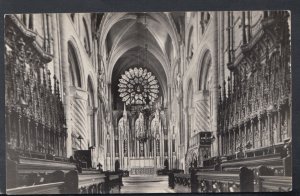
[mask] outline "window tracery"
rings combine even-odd
[[[158,82],[153,74],[146,69],[140,68],[135,67],[134,69],[131,68],[123,74],[119,80],[120,83],[118,84],[119,88],[118,91],[123,102],[127,105],[135,105],[146,104],[147,102],[152,103],[158,98],[159,88]]]

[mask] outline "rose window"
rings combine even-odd
[[[123,74],[119,80],[120,83],[118,84],[119,88],[118,91],[123,102],[127,105],[139,105],[144,104],[153,103],[158,96],[159,91],[159,87],[158,82],[154,75],[146,69],[140,68],[139,69],[135,67],[134,69],[131,68]]]

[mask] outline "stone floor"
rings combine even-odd
[[[136,175],[128,177],[123,177],[123,185],[125,185],[121,187],[121,193],[174,193],[174,191],[168,187],[168,176],[153,176],[149,175],[139,176]]]

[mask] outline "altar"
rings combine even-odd
[[[154,158],[131,158],[130,161],[130,174],[133,175],[152,175],[156,174],[155,163],[155,162]]]
[[[133,74],[138,71],[147,72],[147,70],[145,70],[134,68],[120,78],[119,90],[120,96],[124,102],[123,115],[121,110],[115,112],[113,116],[114,122],[114,150],[113,162],[115,162],[115,168],[118,168],[129,171],[130,175],[155,175],[157,170],[162,168],[164,161],[169,158],[171,141],[168,134],[167,127],[167,116],[164,106],[162,108],[163,98],[156,100],[158,91],[153,92],[149,97],[150,92],[158,88],[156,85],[146,90],[144,95],[136,100],[128,99],[126,93],[128,85],[126,85],[134,76],[129,77],[129,72]],[[144,90],[146,85],[136,84],[135,89],[139,93]],[[151,80],[152,82],[156,81],[154,75]],[[148,87],[152,85],[152,83],[148,85]],[[152,75],[149,72],[149,77]],[[132,81],[133,84],[136,81]]]

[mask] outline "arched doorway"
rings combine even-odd
[[[120,169],[120,164],[119,160],[116,160],[115,163],[115,171],[119,171]]]

